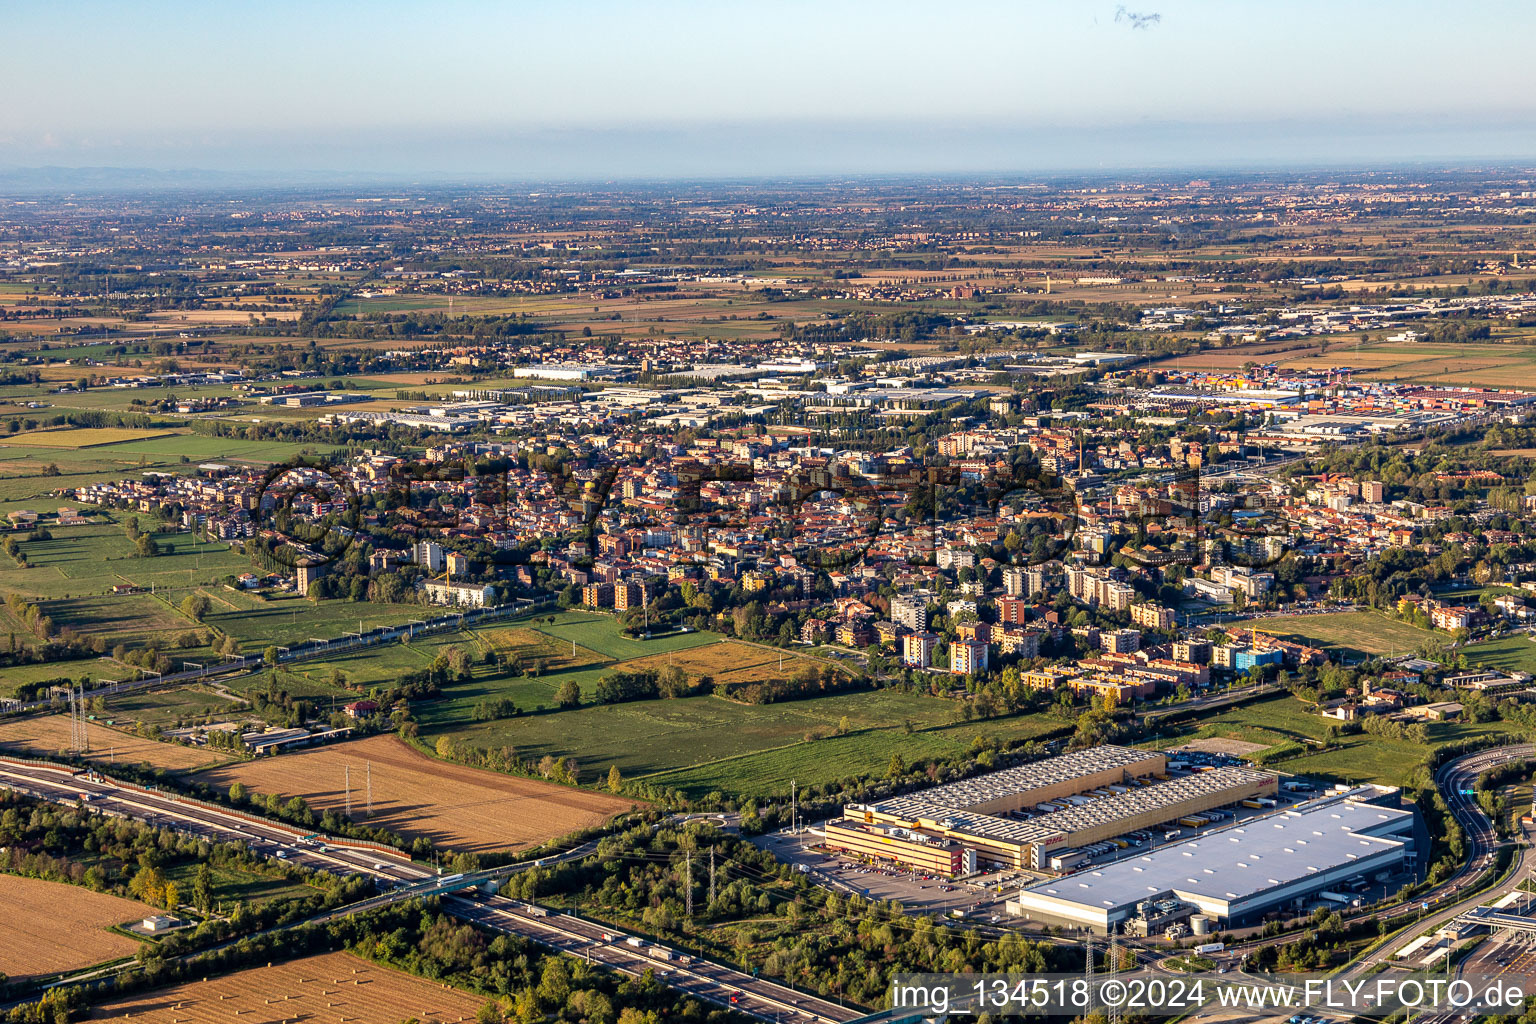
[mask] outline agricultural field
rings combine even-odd
[[[1228,629],[1256,629],[1259,633],[1331,650],[1342,649],[1350,656],[1408,654],[1428,643],[1444,642],[1447,637],[1371,611],[1268,617],[1229,624]]]
[[[370,602],[326,601],[317,603],[296,595],[279,595],[266,599],[221,588],[210,592],[214,605],[204,622],[234,637],[247,649],[259,651],[269,644],[291,646],[313,638],[330,639],[347,632],[364,631],[380,626],[401,625],[433,614],[429,609],[413,604],[388,605]]]
[[[767,705],[748,705],[713,696],[599,705],[475,724],[462,715],[452,720],[422,717],[422,735],[432,741],[441,734],[478,747],[513,746],[523,758],[575,757],[586,778],[600,777],[614,764],[627,781],[639,780],[700,795],[716,789],[744,794],[786,793],[791,777],[806,785],[882,770],[894,752],[909,761],[961,753],[978,734],[1006,740],[1032,738],[1063,727],[1064,723],[1047,715],[1019,716],[972,723],[957,722],[955,701],[878,689]],[[848,718],[848,735],[833,735],[843,716]]]
[[[1310,774],[1348,782],[1374,782],[1401,786],[1434,746],[1487,734],[1514,734],[1516,728],[1501,722],[1470,724],[1455,722],[1427,723],[1429,747],[1412,741],[1386,739],[1363,732],[1339,737],[1323,750],[1329,725],[1338,724],[1311,711],[1307,704],[1287,694],[1247,703],[1202,720],[1194,730],[1167,741],[1168,745],[1182,744],[1193,738],[1222,738],[1263,745],[1266,749],[1282,744],[1298,744],[1294,754],[1267,761],[1265,766],[1290,774]]]
[[[1346,333],[1299,341],[1265,341],[1168,357],[1160,361],[1166,367],[1179,369],[1236,370],[1248,363],[1275,363],[1284,369],[1325,370],[1341,367],[1352,367],[1355,377],[1406,382],[1513,388],[1526,387],[1536,374],[1536,346],[1507,343],[1528,340],[1529,336],[1513,329],[1496,333],[1496,341],[1479,343],[1441,343],[1385,342],[1379,333]]]
[[[123,523],[103,520],[79,527],[49,527],[52,539],[32,541],[20,538],[20,548],[31,567],[22,570],[9,558],[0,558],[0,589],[13,590],[44,601],[108,594],[114,585],[129,584],[148,589],[176,591],[175,602],[191,588],[212,583],[226,575],[250,571],[250,561],[223,544],[204,542],[191,533],[153,533],[160,555],[148,558],[139,557],[133,542],[127,538]],[[137,600],[156,603],[148,594],[109,598],[114,603]],[[51,605],[45,610],[63,625],[60,612]],[[193,624],[177,616],[172,616],[182,628]],[[140,521],[149,526],[147,516]]]
[[[551,624],[546,617],[536,617],[528,623],[533,629],[569,644],[573,642],[605,658],[622,661],[708,644],[722,638],[719,634],[703,631],[656,636],[648,640],[623,636],[617,619],[613,616],[572,610],[559,613]]]
[[[1536,349],[1528,345],[1489,343],[1472,344],[1382,343],[1355,345],[1347,337],[1326,352],[1311,357],[1281,360],[1282,366],[1300,369],[1326,369],[1333,366],[1349,366],[1356,369],[1356,376],[1431,384],[1457,384],[1487,387],[1521,387],[1527,385],[1536,371]]]
[[[393,735],[380,736],[217,768],[200,774],[198,780],[224,787],[238,781],[257,793],[303,797],[316,811],[345,810],[347,771],[350,775],[353,817],[410,837],[423,836],[444,847],[471,852],[528,848],[567,833],[597,825],[635,805],[633,801],[606,794],[450,764],[425,756]],[[367,814],[367,786],[372,785],[372,815]]]
[[[1510,672],[1525,672],[1536,676],[1536,643],[1529,634],[1513,634],[1493,640],[1469,645],[1462,649],[1470,666]]]
[[[174,771],[193,771],[229,760],[229,753],[146,738],[87,721],[88,759],[99,764],[139,763]],[[67,716],[60,714],[0,720],[0,752],[23,756],[33,755],[54,756],[69,749],[70,731]]]
[[[524,626],[515,627],[482,628],[475,631],[484,647],[509,660],[515,659],[524,666],[542,662],[551,671],[586,667],[610,662],[610,658],[574,642],[567,642],[549,634]]]
[[[0,436],[0,446],[42,447],[46,448],[77,449],[99,447],[129,441],[151,440],[176,435],[177,431],[140,428],[62,428],[26,432],[10,435]]]
[[[131,1019],[149,1024],[226,1024],[231,1021],[321,1021],[362,1024],[386,1024],[411,1019],[423,1024],[452,1024],[473,1021],[485,1000],[438,983],[386,968],[352,955],[337,952],[239,971],[223,977],[193,981],[134,995],[95,1007],[90,1019]]]
[[[112,927],[136,922],[156,911],[141,903],[77,886],[0,873],[0,917],[7,925],[0,929],[0,973],[13,979],[46,976],[133,955],[141,943],[129,937],[109,931]]]
[[[775,679],[790,679],[803,669],[828,663],[791,651],[782,652],[734,640],[723,640],[717,643],[634,659],[621,664],[624,671],[648,670],[657,671],[673,666],[683,669],[691,677],[708,676],[717,684],[739,684]]]

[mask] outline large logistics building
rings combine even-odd
[[[843,831],[881,827],[886,838],[880,856],[903,862],[903,834],[919,844],[946,839],[974,852],[977,861],[1006,868],[1046,870],[1053,854],[1277,792],[1276,776],[1243,768],[1222,768],[1168,780],[1167,761],[1162,753],[1112,746],[1100,746],[871,804],[847,804],[842,821],[829,823],[828,845],[866,854],[867,850],[837,845]]]
[[[1187,914],[1201,914],[1224,927],[1245,925],[1269,912],[1358,879],[1404,870],[1413,865],[1413,812],[1372,802],[1379,795],[1360,792],[1316,801],[1238,824],[1148,853],[1025,887],[1008,906],[1010,911],[1027,919],[1104,933],[1146,913],[1146,907],[1174,902],[1185,905]]]
[[[917,830],[885,825],[867,824],[844,819],[827,822],[824,828],[827,846],[872,859],[893,861],[926,872],[951,877],[975,872],[977,864],[974,851],[951,839]]]

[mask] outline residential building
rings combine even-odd
[[[978,640],[956,640],[950,647],[950,669],[953,674],[966,675],[984,672],[988,669],[988,645]]]
[[[414,561],[433,573],[443,571],[445,564],[444,548],[434,541],[423,540],[418,542],[414,547],[413,552]]]
[[[902,658],[904,666],[916,668],[929,668],[932,664],[932,655],[939,638],[937,634],[925,632],[912,632],[904,635],[902,639]]]
[[[895,595],[890,602],[890,614],[891,620],[910,629],[921,632],[927,630],[927,603],[921,596],[911,595]]]

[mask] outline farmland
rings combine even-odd
[[[1198,728],[1168,743],[1183,743],[1192,737],[1234,739],[1269,747],[1289,742],[1313,749],[1266,763],[1270,767],[1292,774],[1313,774],[1337,780],[1402,785],[1430,751],[1428,746],[1408,740],[1389,739],[1362,732],[1327,739],[1329,724],[1338,724],[1322,717],[1297,698],[1285,694],[1242,705],[1200,721]],[[1508,733],[1514,730],[1503,723],[1472,724],[1445,722],[1427,724],[1430,747],[1479,735]]]
[[[50,975],[132,955],[139,947],[137,940],[106,930],[112,927],[137,921],[154,911],[135,901],[92,891],[82,887],[5,874],[0,876],[0,918],[7,924],[0,932],[0,973],[15,978]]]
[[[1514,634],[1509,636],[1467,646],[1463,649],[1469,665],[1509,672],[1524,672],[1536,675],[1536,645],[1528,634]]]
[[[722,641],[717,643],[634,659],[623,663],[624,670],[661,670],[669,666],[681,668],[691,676],[707,676],[718,684],[738,684],[765,680],[790,678],[803,669],[820,663],[795,652],[782,652],[737,641]]]
[[[1230,628],[1255,629],[1260,633],[1327,649],[1342,648],[1352,657],[1411,653],[1427,642],[1440,642],[1444,637],[1401,621],[1390,619],[1378,612],[1363,611],[1310,615],[1269,617],[1231,624]]]
[[[1526,344],[1492,343],[1472,344],[1465,343],[1389,342],[1360,333],[1347,333],[1305,340],[1265,341],[1224,349],[1209,350],[1164,359],[1167,367],[1185,369],[1236,370],[1247,363],[1275,363],[1288,370],[1315,370],[1350,366],[1356,377],[1428,384],[1515,388],[1526,387],[1536,372],[1536,349]],[[1508,341],[1522,340],[1519,335],[1510,332]]]
[[[124,583],[146,588],[178,590],[178,595],[198,585],[208,584],[227,574],[250,571],[250,561],[221,544],[199,541],[192,533],[158,533],[153,536],[161,554],[150,558],[141,558],[120,524],[102,521],[83,526],[53,529],[51,540],[22,541],[21,548],[32,567],[23,570],[5,559],[0,566],[0,586],[42,600],[78,599],[87,596],[107,596],[112,586]],[[143,602],[155,600],[147,595],[129,595]],[[59,620],[62,613],[50,606],[49,614]],[[184,627],[191,624],[177,617],[174,622]]]
[[[127,997],[96,1007],[91,1019],[132,1019],[150,1024],[225,1024],[229,1021],[319,1020],[365,1024],[415,1020],[425,1023],[472,1021],[485,1000],[415,976],[385,968],[347,953],[330,953],[263,967],[251,968],[218,978],[198,980]]]
[[[609,658],[581,645],[565,642],[547,633],[524,627],[480,629],[476,632],[487,647],[499,656],[525,664],[541,662],[550,670],[586,667],[607,662]]]
[[[224,787],[238,781],[257,793],[302,797],[318,811],[346,808],[346,772],[350,770],[353,818],[412,837],[423,836],[444,847],[471,852],[527,848],[567,833],[598,824],[634,805],[632,801],[580,789],[439,762],[416,751],[395,736],[386,735],[208,770],[198,780]],[[372,816],[366,812],[366,789],[371,778]]]
[[[87,721],[87,736],[90,748],[89,759],[100,764],[125,763],[144,763],[153,767],[176,771],[204,768],[228,759],[228,753],[145,738]],[[68,721],[64,715],[46,715],[35,717],[0,721],[0,750],[11,754],[55,756],[69,747],[70,735]]]
[[[569,610],[559,615],[553,624],[534,619],[534,629],[567,643],[573,642],[616,662],[708,644],[720,639],[719,634],[704,631],[658,636],[647,640],[627,637],[622,634],[615,617]]]
[[[787,791],[791,777],[805,786],[881,769],[895,752],[909,761],[964,752],[977,734],[1017,740],[1041,735],[1064,724],[1046,714],[968,723],[956,722],[957,703],[939,698],[882,690],[833,695],[767,705],[747,705],[713,696],[589,706],[486,723],[423,719],[423,735],[450,735],[456,741],[484,747],[514,746],[523,757],[573,757],[586,769],[600,775],[616,764],[625,778],[701,794],[717,789],[750,795]],[[848,735],[833,735],[842,717],[848,717]],[[906,721],[912,722],[913,733],[905,734]]]
[[[81,449],[117,444],[121,442],[151,440],[173,435],[175,431],[131,428],[65,428],[15,434],[0,439],[0,446],[13,446],[70,449]]]

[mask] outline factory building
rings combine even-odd
[[[1172,919],[1166,908],[1176,904],[1186,916],[1197,914],[1221,928],[1247,925],[1278,909],[1292,910],[1326,890],[1344,888],[1353,880],[1381,877],[1413,868],[1413,812],[1380,803],[1383,787],[1366,787],[1251,820],[1144,854],[1029,886],[1007,904],[1010,912],[1027,919],[1104,933],[1111,928],[1146,934],[1138,925],[1149,908],[1155,908],[1159,924]]]
[[[1100,746],[871,804],[849,804],[844,811],[844,823],[894,827],[953,840],[976,853],[978,861],[1011,869],[1049,870],[1053,855],[1129,832],[1276,793],[1278,780],[1272,774],[1240,768],[1223,768],[1168,780],[1166,759],[1162,753],[1112,746]]]

